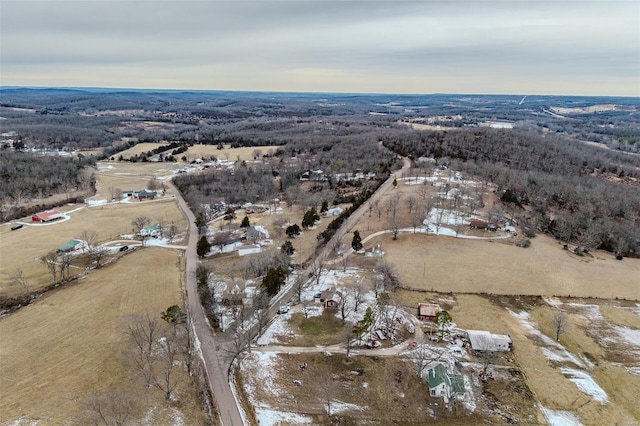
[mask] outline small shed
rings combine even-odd
[[[36,213],[32,217],[32,222],[49,222],[60,218],[64,216],[61,212],[55,209],[50,209],[52,210],[48,210]]]
[[[438,313],[442,310],[438,304],[426,303],[418,303],[418,319],[422,321],[433,321]]]
[[[324,308],[337,308],[339,304],[341,296],[341,293],[334,288],[329,289],[324,291],[320,294],[319,302],[323,304]]]

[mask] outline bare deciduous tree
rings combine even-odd
[[[15,285],[22,287],[23,290],[28,293],[29,291],[28,285],[26,279],[22,270],[18,268],[19,269],[16,269],[11,277],[11,282]]]
[[[44,255],[41,259],[47,267],[52,277],[52,283],[56,284],[57,280],[57,267],[58,269],[57,260],[58,262],[56,251],[51,251]]]
[[[569,319],[567,314],[563,312],[559,311],[554,314],[552,321],[552,325],[555,335],[556,341],[559,341],[560,336],[566,332],[569,326]]]
[[[92,424],[96,425],[117,426],[125,425],[137,407],[135,396],[126,394],[115,388],[111,388],[104,393],[94,393],[89,396],[85,405],[85,410],[87,414],[86,420]]]
[[[380,261],[376,264],[375,269],[376,273],[381,276],[381,283],[384,291],[389,292],[401,286],[401,280],[399,275],[394,265],[389,262],[385,261]]]
[[[133,225],[135,230],[140,238],[142,243],[142,247],[145,247],[145,241],[148,236],[144,233],[142,233],[142,231],[150,222],[150,218],[146,216],[138,216],[132,221],[132,225]]]

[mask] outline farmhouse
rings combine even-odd
[[[418,303],[418,319],[422,321],[433,321],[438,313],[442,310],[438,304],[422,303]]]
[[[156,198],[157,192],[155,191],[151,191],[144,190],[137,192],[137,196],[140,201],[147,200],[152,200]]]
[[[32,222],[49,222],[60,218],[64,216],[61,212],[55,209],[51,209],[53,210],[48,210],[37,213],[32,216]]]
[[[68,242],[61,246],[56,249],[56,252],[61,253],[63,253],[73,251],[81,247],[83,243],[83,241],[76,239],[72,239],[68,241]]]
[[[512,350],[512,339],[507,335],[497,334],[493,334],[488,331],[478,330],[466,330],[466,337],[469,341],[473,351],[480,352],[490,351],[493,352],[499,351],[506,352]]]
[[[480,229],[487,229],[488,225],[488,223],[484,221],[477,219],[472,219],[470,222],[469,226],[473,228]]]
[[[430,396],[435,397],[443,397],[446,404],[452,396],[464,394],[464,385],[463,376],[449,373],[443,364],[440,363],[428,371],[428,380],[430,392]]]

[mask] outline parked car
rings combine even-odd
[[[285,314],[289,312],[290,308],[288,305],[283,305],[278,309],[277,314]]]
[[[121,252],[124,252],[128,251],[129,247],[126,245],[122,247],[118,250]]]
[[[407,350],[411,350],[416,348],[417,346],[417,342],[414,341],[414,342],[409,343],[407,347]]]
[[[11,227],[11,231],[13,231],[21,229],[23,226],[22,224],[19,224],[15,225]]]
[[[382,346],[379,340],[372,340],[368,342],[367,342],[366,346],[370,349],[378,348]]]

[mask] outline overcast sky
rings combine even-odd
[[[358,1],[268,0],[246,1],[61,1],[0,0],[0,85],[119,87],[233,90],[399,93],[480,93],[620,95],[640,96],[640,2],[611,0],[553,1]]]

